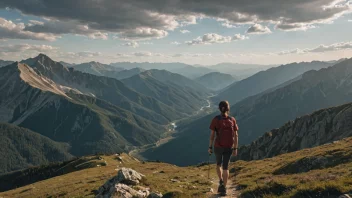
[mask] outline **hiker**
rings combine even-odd
[[[221,114],[215,117],[212,121],[210,126],[211,132],[208,153],[209,151],[210,156],[213,152],[213,145],[215,134],[216,136],[214,147],[214,151],[216,158],[217,165],[216,169],[219,179],[219,183],[218,192],[222,195],[226,195],[226,186],[229,176],[229,172],[228,167],[230,160],[231,156],[237,156],[238,148],[238,127],[235,118],[229,116],[230,106],[228,101],[221,101],[219,104],[219,109]]]

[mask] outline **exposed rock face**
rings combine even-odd
[[[133,189],[132,187],[127,185],[131,185],[133,186],[139,184],[143,177],[146,177],[140,173],[139,173],[132,169],[128,168],[121,168],[123,169],[119,170],[117,176],[114,177],[108,181],[102,186],[99,188],[97,197],[107,197],[136,198],[134,197],[143,198],[150,196],[149,197],[155,198],[160,194],[154,193],[150,193],[148,188],[139,187],[138,190]]]
[[[117,177],[116,176],[117,181],[126,184],[131,185],[135,185],[139,184],[139,183],[144,175],[141,174],[137,172],[132,169],[128,168],[121,168],[123,169],[119,170]]]
[[[274,129],[264,135],[249,145],[240,147],[238,159],[247,160],[256,160],[275,156],[281,154],[317,146],[335,141],[347,137],[352,136],[352,103],[341,105],[341,106],[320,110],[312,114],[303,116],[287,123],[278,129]]]

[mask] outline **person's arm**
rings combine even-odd
[[[237,156],[238,150],[238,131],[234,131],[234,134],[233,139],[234,143],[233,148],[234,148],[233,152],[233,156]]]
[[[213,144],[215,137],[215,131],[213,130],[211,130],[210,138],[209,143],[209,148],[208,151],[210,155],[212,152]]]

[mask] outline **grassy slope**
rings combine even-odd
[[[0,163],[0,174],[11,171],[29,167],[30,166],[45,164],[55,161],[63,161],[68,160],[73,157],[68,151],[70,146],[68,144],[56,142],[50,139],[39,134],[24,128],[9,124],[5,123],[0,123],[0,154],[1,158]]]
[[[352,138],[348,138],[337,142],[310,149],[305,149],[297,152],[281,155],[276,157],[263,160],[253,161],[248,162],[242,161],[235,162],[233,165],[237,171],[235,181],[242,190],[242,197],[255,197],[326,197],[331,196],[336,197],[345,193],[352,193]],[[327,158],[326,164],[322,163],[324,158]],[[311,169],[311,171],[303,170],[305,168]]]
[[[346,193],[352,193],[352,138],[348,138],[337,142],[310,149],[307,149],[292,153],[282,155],[269,159],[247,162],[240,160],[230,165],[236,171],[230,175],[234,183],[238,185],[238,190],[242,193],[241,197],[326,197],[330,196],[334,197]],[[64,175],[45,180],[9,191],[0,193],[0,196],[9,197],[47,197],[51,196],[76,197],[94,197],[94,190],[96,190],[110,178],[116,175],[116,167],[130,167],[146,175],[143,185],[150,187],[152,191],[160,191],[164,194],[171,192],[175,192],[181,197],[208,197],[209,187],[216,188],[216,184],[212,184],[207,178],[207,166],[197,167],[186,167],[182,168],[169,164],[149,162],[145,163],[139,162],[129,156],[122,154],[123,163],[119,163],[114,156],[103,156],[103,161],[106,161],[107,166],[98,167],[81,170]],[[324,167],[318,160],[324,158],[328,159]],[[306,160],[306,159],[316,159],[313,167]],[[176,177],[180,182],[173,183],[169,180]],[[211,178],[215,178],[215,170],[211,172]],[[305,171],[301,167],[311,167]],[[303,170],[303,172],[297,173],[297,170]],[[213,164],[211,169],[214,170],[215,166]],[[159,172],[164,170],[164,174]]]

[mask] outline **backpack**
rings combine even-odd
[[[231,148],[233,146],[234,140],[233,142],[234,125],[233,118],[229,116],[226,118],[220,115],[216,116],[216,118],[218,120],[218,124],[216,125],[220,128],[215,128],[216,136],[216,140],[217,144],[221,147],[227,148]]]

